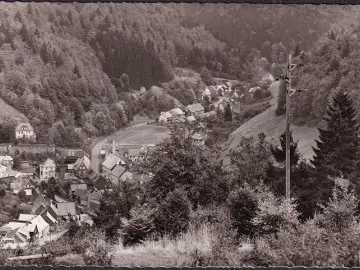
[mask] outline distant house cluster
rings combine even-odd
[[[148,159],[152,154],[155,148],[155,145],[116,145],[114,140],[112,144],[107,150],[103,149],[101,154],[105,159],[101,166],[102,176],[106,179],[113,183],[117,183],[120,181],[133,181],[133,175],[130,171],[130,168],[135,165],[148,160]]]

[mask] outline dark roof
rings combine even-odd
[[[75,163],[78,159],[78,157],[76,156],[67,156],[65,159],[64,164],[75,164]]]
[[[80,199],[85,200],[87,200],[88,196],[88,191],[86,190],[77,189],[74,193],[74,195],[80,197]]]
[[[41,216],[45,221],[47,223],[51,226],[53,226],[57,223],[55,222],[54,222],[48,217],[48,213],[50,212],[46,211],[42,213]],[[56,218],[57,217],[52,215],[55,220]]]
[[[104,189],[112,183],[109,180],[102,176],[98,176],[100,177],[94,182],[93,186],[99,190],[103,190]]]
[[[99,175],[95,172],[94,171],[88,176],[90,180],[94,181],[99,178]]]
[[[94,212],[98,210],[99,210],[100,204],[100,202],[96,201],[90,201],[88,207],[88,209],[94,211]]]

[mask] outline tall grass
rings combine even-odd
[[[211,257],[212,248],[212,244],[216,238],[214,229],[208,225],[203,225],[196,229],[191,224],[187,232],[180,235],[175,239],[173,239],[167,236],[163,237],[158,240],[150,239],[145,241],[139,245],[125,248],[120,242],[115,248],[114,255],[114,265],[119,264],[123,266],[147,266],[143,263],[144,259],[148,260],[148,266],[152,265],[157,266],[199,266],[205,264],[207,259]]]

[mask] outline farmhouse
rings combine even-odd
[[[113,183],[117,184],[119,182],[121,175],[125,172],[125,168],[120,165],[116,165],[116,166],[111,172],[110,177],[109,177],[112,182]]]
[[[186,107],[185,106],[185,111],[189,114],[196,117],[197,116],[201,114],[202,113],[204,113],[204,108],[201,104],[197,103],[189,105]]]
[[[76,175],[81,178],[87,177],[90,171],[90,160],[87,156],[83,156],[83,157],[77,159],[77,160],[74,165],[73,169],[74,169]]]
[[[126,152],[124,156],[133,162],[141,162],[145,160],[146,154],[146,148],[143,146],[139,147],[141,148],[131,148]]]
[[[16,128],[15,131],[15,138],[18,139],[28,139],[34,141],[36,140],[36,135],[33,128],[30,124],[31,123],[19,123]]]
[[[159,120],[158,120],[160,124],[165,125],[172,120],[172,116],[170,112],[161,112],[159,118]]]
[[[169,111],[169,112],[172,116],[172,123],[177,123],[181,122],[180,123],[185,121],[185,116],[184,118],[185,113],[180,109],[179,108],[175,108]]]
[[[56,176],[56,166],[53,160],[52,160],[48,158],[44,163],[40,165],[40,180],[43,181],[49,180],[51,178]]]

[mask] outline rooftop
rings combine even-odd
[[[16,127],[15,131],[17,132],[20,131],[24,130],[29,131],[34,131],[33,127],[29,124],[31,123],[19,123]]]
[[[109,157],[109,158],[105,160],[102,164],[102,166],[110,170],[112,170],[118,162],[119,161],[118,158],[114,157]]]
[[[48,158],[49,159],[45,159],[47,160],[41,165],[44,167],[48,167],[55,168],[56,166],[54,161]]]
[[[76,215],[75,203],[73,202],[62,202],[57,204],[57,208],[59,213],[57,214],[60,216],[68,216],[69,214],[72,215]]]
[[[196,103],[194,104],[188,105],[185,109],[191,112],[196,112],[204,110],[204,108],[200,103]]]
[[[124,173],[125,169],[125,168],[120,165],[117,165],[112,171],[112,175],[116,176],[114,177],[119,177]]]

